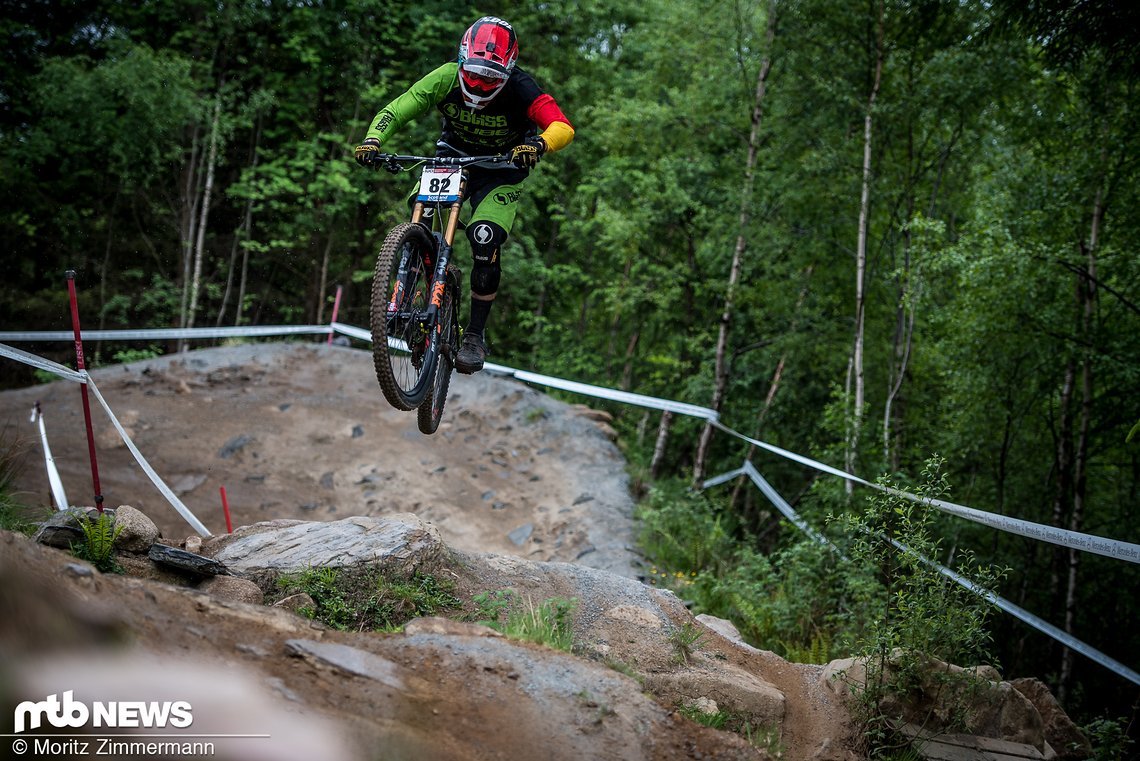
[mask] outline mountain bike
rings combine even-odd
[[[370,321],[375,372],[386,400],[398,410],[416,410],[419,430],[427,435],[436,432],[442,416],[460,339],[458,315],[461,302],[461,272],[451,261],[455,232],[463,226],[460,220],[470,167],[510,168],[510,156],[410,156],[378,153],[373,163],[395,173],[409,171],[422,164],[420,183],[408,222],[400,223],[388,233],[377,255],[371,294]]]

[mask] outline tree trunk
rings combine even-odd
[[[251,237],[252,229],[252,219],[253,199],[248,197],[242,221],[235,233],[229,263],[226,286],[216,320],[216,326],[222,326],[228,305],[234,279],[237,252],[240,246],[242,250],[242,262],[237,301],[235,308],[235,326],[240,324],[245,288],[245,280],[248,264],[248,248],[240,244]],[[250,168],[256,170],[259,158],[258,154],[261,132],[261,117],[259,111],[255,126],[251,147]]]
[[[659,476],[666,452],[667,445],[673,414],[673,413],[665,409],[662,413],[650,468],[650,477],[655,480]]]
[[[781,355],[774,372],[764,403],[758,415],[752,438],[759,440],[762,434],[764,422],[773,404],[782,379],[782,375],[786,365],[787,353]],[[788,333],[793,334],[797,331],[799,314],[809,290],[807,283],[814,271],[814,264],[808,266],[805,275],[805,283],[797,299],[792,321]],[[736,481],[730,500],[730,505],[734,510],[738,503],[742,488],[747,480],[745,476],[741,476]],[[750,444],[745,458],[745,462],[751,463],[756,451],[756,445]]]
[[[333,244],[333,238],[331,232],[328,236],[323,254],[320,272],[317,299],[316,324],[320,325],[324,323],[324,309],[325,303],[324,299],[327,286],[328,270]]]
[[[191,138],[191,155],[186,167],[181,193],[180,224],[181,279],[182,285],[180,298],[178,327],[186,327],[194,242],[196,235],[196,225],[198,221],[199,187],[199,179],[201,175],[201,162],[205,160],[199,149],[199,127],[195,125]],[[178,349],[182,350],[183,342],[178,341]]]
[[[716,345],[714,376],[714,391],[711,408],[718,413],[722,407],[728,384],[727,344],[732,317],[735,292],[747,239],[747,231],[755,179],[755,167],[757,159],[760,127],[763,114],[762,107],[766,89],[766,82],[771,66],[770,54],[774,37],[776,19],[775,2],[770,2],[766,24],[766,44],[768,52],[762,60],[757,77],[753,105],[744,180],[738,220],[738,234],[733,255]],[[703,481],[707,457],[713,431],[712,423],[708,422],[703,429],[698,446],[694,468],[694,484]]]
[[[206,175],[201,204],[199,211],[193,257],[193,270],[190,283],[188,308],[184,326],[193,329],[201,284],[201,275],[204,256],[205,239],[214,182],[219,127],[221,116],[221,93],[216,98],[210,133],[208,155],[206,161]],[[186,339],[180,341],[180,351],[186,351]]]
[[[1068,528],[1075,532],[1081,531],[1086,500],[1089,434],[1093,407],[1093,347],[1095,342],[1093,318],[1095,313],[1097,271],[1096,250],[1104,209],[1103,186],[1100,186],[1095,196],[1088,244],[1086,248],[1087,270],[1081,278],[1078,290],[1081,310],[1081,341],[1084,347],[1081,365],[1081,405],[1077,439],[1074,457],[1073,506]],[[1077,601],[1076,596],[1080,551],[1070,548],[1068,552],[1067,582],[1065,592],[1065,632],[1074,634]],[[1073,650],[1064,647],[1058,684],[1058,700],[1065,700],[1072,674]]]
[[[854,404],[849,424],[846,459],[846,472],[854,474],[864,412],[865,396],[864,361],[865,317],[865,275],[869,218],[873,123],[874,109],[881,82],[884,59],[883,41],[885,8],[883,2],[879,2],[874,55],[875,59],[872,85],[866,107],[864,123],[862,180],[856,256],[856,290],[855,333],[851,364],[852,380],[854,387]],[[845,483],[846,492],[850,495],[854,486],[848,479]]]

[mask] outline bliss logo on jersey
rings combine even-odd
[[[494,195],[494,200],[501,205],[507,205],[516,202],[521,198],[522,194],[521,190],[514,190],[507,192],[499,192]]]
[[[90,706],[73,698],[73,691],[64,691],[62,701],[57,694],[48,695],[45,700],[37,702],[25,701],[17,705],[14,714],[14,732],[18,734],[28,729],[39,729],[45,719],[52,726],[58,728],[77,728],[85,726],[90,719],[94,727],[121,727],[144,728],[167,727],[185,728],[193,724],[192,707],[187,701],[127,701],[93,702]]]
[[[505,128],[508,124],[507,115],[481,114],[462,108],[455,104],[448,103],[441,109],[446,117],[459,124],[496,128]]]

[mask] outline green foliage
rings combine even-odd
[[[687,665],[696,651],[702,647],[700,642],[705,632],[700,626],[689,621],[685,621],[681,626],[673,628],[669,633],[669,639],[674,649],[673,662]]]
[[[162,355],[162,351],[160,347],[153,344],[145,348],[140,348],[126,349],[117,351],[113,354],[113,358],[116,363],[125,364],[137,361],[154,358]]]
[[[6,425],[0,432],[0,529],[29,535],[35,531],[35,525],[30,516],[30,510],[17,499],[15,492],[15,481],[22,470],[25,453],[19,440],[11,432]]]
[[[642,545],[652,562],[649,582],[672,588],[700,612],[731,620],[748,642],[800,662],[822,663],[848,653],[840,647],[862,636],[863,628],[883,592],[865,568],[841,560],[819,543],[801,538],[766,555],[725,528],[734,522],[724,518],[725,512],[712,495],[687,492],[680,484],[659,484],[637,510],[642,524]]]
[[[724,711],[708,712],[695,705],[689,705],[687,706],[681,706],[678,710],[682,715],[699,724],[716,729],[723,729],[730,715]]]
[[[1132,757],[1130,749],[1137,743],[1128,736],[1127,728],[1129,723],[1126,718],[1122,717],[1118,719],[1101,718],[1084,725],[1081,729],[1090,742],[1093,750],[1091,761],[1120,761]]]
[[[524,598],[509,590],[499,590],[494,592],[484,592],[475,596],[476,616],[479,622],[500,631],[509,638],[532,642],[567,652],[573,649],[573,613],[577,606],[577,600],[556,597],[547,599],[537,604],[528,596]]]
[[[83,540],[71,548],[72,553],[77,557],[91,563],[100,571],[106,573],[118,573],[122,571],[115,558],[114,543],[123,530],[123,526],[118,526],[111,511],[100,511],[95,517],[79,510],[72,508],[71,512],[84,536]]]
[[[453,594],[453,585],[432,575],[415,572],[409,578],[375,568],[356,570],[321,567],[284,575],[277,580],[280,597],[305,592],[314,600],[315,608],[304,612],[312,618],[336,629],[352,631],[394,631],[413,618],[433,615],[441,611],[457,608],[460,602]]]
[[[640,544],[659,565],[683,576],[693,572],[712,570],[731,552],[732,544],[729,527],[722,510],[703,494],[686,491],[680,484],[662,483],[651,490],[646,500],[639,506],[637,516],[640,522]]]
[[[943,690],[964,713],[970,690],[980,678],[968,671],[932,671],[931,659],[957,665],[992,662],[991,635],[986,626],[992,607],[984,596],[992,592],[1005,570],[977,564],[969,552],[958,552],[955,571],[974,585],[970,591],[930,566],[930,559],[939,557],[941,540],[931,534],[932,501],[948,497],[949,485],[942,459],[936,456],[929,460],[923,472],[923,483],[912,489],[919,502],[901,496],[897,485],[883,477],[878,483],[882,490],[868,500],[864,513],[838,518],[853,539],[849,550],[854,560],[874,567],[886,590],[886,598],[861,641],[853,643],[856,654],[865,661],[867,676],[865,685],[858,695],[858,706],[872,758],[896,748],[891,722],[899,717],[884,714],[884,704],[890,698],[903,702],[915,687],[933,678],[945,684]]]

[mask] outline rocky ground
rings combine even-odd
[[[436,525],[447,543],[459,548],[573,562],[629,575],[635,574],[631,526],[632,505],[621,455],[604,424],[592,419],[588,410],[561,403],[524,384],[488,374],[454,375],[444,420],[436,434],[426,437],[418,431],[414,414],[394,410],[384,400],[374,377],[370,352],[320,343],[262,343],[191,352],[95,371],[93,377],[104,398],[150,465],[213,534],[227,530],[219,490],[225,488],[234,526],[281,518],[325,521],[347,516],[413,512]],[[47,385],[0,393],[0,426],[20,436],[29,455],[17,485],[34,499],[51,502],[36,429],[27,421],[34,402],[40,401],[51,445],[70,503],[94,504],[79,385],[61,380]],[[181,538],[191,529],[148,480],[99,404],[91,399],[101,486],[108,507],[127,502],[150,515],[167,537]]]
[[[171,571],[146,559],[151,537],[119,556],[129,575],[102,574],[67,553],[0,531],[0,717],[16,703],[71,691],[79,701],[183,700],[194,705],[194,733],[216,736],[215,749],[199,758],[258,759],[784,759],[791,761],[854,761],[859,741],[835,668],[792,663],[738,641],[729,622],[694,618],[677,597],[639,582],[630,496],[622,458],[604,421],[514,381],[485,374],[456,378],[444,425],[432,438],[418,434],[413,416],[388,409],[377,390],[367,352],[312,344],[262,344],[203,351],[98,371],[95,382],[148,461],[214,535],[198,540],[145,476],[96,404],[99,468],[107,507],[131,504],[153,519],[161,543],[195,549],[233,574],[211,578]],[[381,569],[405,579],[422,572],[447,583],[455,605],[389,633],[332,629],[272,603],[279,596],[278,577],[312,568]],[[26,496],[46,501],[49,489],[26,414],[40,400],[71,503],[83,504],[91,492],[79,392],[75,384],[55,383],[0,394],[0,421],[20,432],[30,455],[18,482]],[[507,589],[516,601],[574,600],[572,654],[508,638],[480,624],[480,596]],[[1008,683],[995,681],[988,716],[998,735],[1046,749],[1039,715]],[[685,707],[727,712],[744,734],[705,728],[681,714]],[[227,490],[235,531],[227,533],[217,490]],[[81,756],[75,749],[58,748],[46,756]]]

